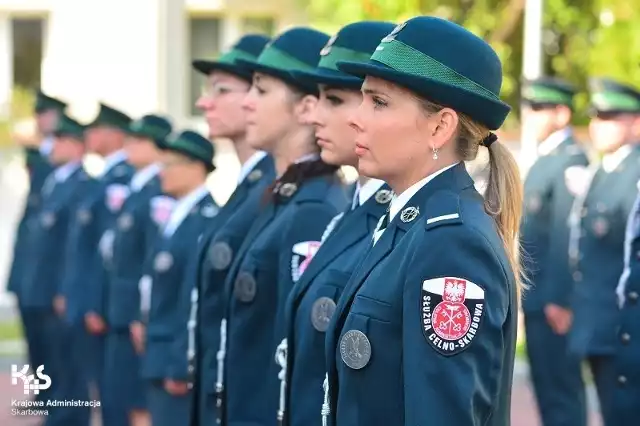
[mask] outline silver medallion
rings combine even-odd
[[[401,221],[405,223],[408,223],[416,219],[419,214],[419,208],[417,207],[408,207],[403,210],[400,217]]]
[[[279,188],[279,192],[281,196],[287,197],[291,197],[297,190],[298,189],[296,184],[290,183],[285,183]]]
[[[371,345],[366,335],[362,332],[358,330],[348,330],[343,336],[340,342],[340,351],[343,362],[349,367],[356,370],[361,369],[367,365],[371,357]]]
[[[263,172],[260,170],[254,170],[247,176],[247,180],[250,182],[254,182],[258,180],[263,176]]]
[[[242,302],[250,302],[254,300],[256,294],[257,286],[255,279],[252,275],[246,272],[240,272],[235,282],[234,289],[234,293],[236,298]]]
[[[160,272],[165,272],[170,269],[173,263],[173,258],[170,252],[163,251],[157,254],[154,261],[154,267],[155,271]]]
[[[133,216],[129,213],[123,213],[118,219],[118,228],[123,231],[129,230],[133,225],[134,221]]]
[[[375,195],[375,201],[380,204],[385,204],[390,202],[393,196],[393,192],[389,190],[381,189]]]
[[[218,214],[218,210],[214,205],[210,204],[209,204],[202,207],[201,212],[202,216],[209,218],[211,218],[217,215]]]
[[[43,227],[47,229],[52,227],[55,222],[56,219],[54,213],[50,212],[44,212],[41,216],[41,223]]]
[[[223,270],[227,268],[230,264],[233,256],[233,252],[231,248],[228,243],[224,242],[219,242],[210,247],[210,258],[212,266],[215,270]]]
[[[80,223],[84,225],[85,225],[91,222],[92,216],[91,212],[86,209],[82,209],[77,212],[77,218]]]
[[[319,297],[314,303],[312,307],[311,317],[311,321],[314,328],[320,332],[325,332],[328,328],[331,319],[336,309],[336,304],[331,298],[327,297]]]

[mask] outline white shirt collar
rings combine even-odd
[[[148,182],[160,172],[161,168],[160,164],[154,163],[136,171],[131,180],[130,185],[131,189],[135,192],[139,192]]]
[[[394,218],[417,192],[425,186],[430,181],[447,170],[455,166],[460,163],[455,163],[439,170],[414,184],[398,196],[394,196],[390,203],[389,218],[390,223]]]
[[[542,142],[539,144],[538,149],[539,154],[543,156],[548,155],[560,145],[564,141],[571,137],[572,137],[573,133],[571,127],[566,127],[553,133]]]
[[[166,237],[170,237],[178,228],[190,212],[192,208],[206,196],[210,193],[205,184],[203,184],[185,196],[178,200],[175,205],[164,229],[162,234]]]
[[[353,209],[354,207],[361,206],[373,196],[385,183],[384,181],[376,179],[371,178],[366,181],[364,185],[362,185],[358,181],[356,188],[352,205]]]
[[[238,184],[242,183],[243,181],[261,160],[266,157],[267,153],[263,151],[256,151],[242,166],[238,178]]]
[[[54,137],[52,136],[48,136],[43,139],[43,140],[39,148],[39,151],[43,156],[48,157],[51,153],[53,149],[54,141]]]
[[[308,154],[301,157],[295,161],[295,164],[299,164],[300,163],[313,161],[319,158],[321,156],[317,153],[310,153],[312,154]]]
[[[602,167],[605,172],[609,173],[615,170],[626,158],[633,150],[633,146],[629,144],[625,144],[619,148],[613,153],[605,154],[602,159]]]
[[[104,158],[104,169],[101,175],[102,176],[106,175],[112,168],[122,161],[126,160],[126,154],[124,150],[119,150],[110,154]]]
[[[54,173],[54,177],[57,183],[61,183],[66,181],[81,165],[81,161],[72,161],[60,166],[55,169]]]

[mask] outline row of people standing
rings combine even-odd
[[[624,299],[624,292],[619,290],[629,279],[628,269],[636,257],[629,247],[635,231],[629,227],[638,211],[634,208],[640,173],[640,90],[604,77],[590,81],[590,118],[589,129],[594,155],[588,155],[586,147],[575,140],[571,127],[575,88],[560,79],[542,78],[528,83],[523,93],[526,117],[534,122],[539,142],[539,158],[530,170],[525,183],[525,210],[520,237],[525,250],[531,284],[523,299],[527,348],[533,386],[544,426],[569,425],[584,426],[588,421],[583,370],[585,363],[596,387],[604,425],[632,425],[637,419],[637,398],[639,361],[631,362],[631,333],[634,323],[621,324],[620,300]],[[631,290],[622,312],[632,316],[636,293]]]

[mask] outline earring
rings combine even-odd
[[[436,148],[432,148],[433,152],[433,160],[437,160],[438,158],[438,149]]]

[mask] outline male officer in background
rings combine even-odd
[[[535,123],[539,157],[530,170],[525,180],[525,204],[520,237],[526,257],[527,269],[532,287],[524,294],[523,302],[527,347],[531,376],[543,426],[586,426],[586,410],[584,386],[581,375],[581,359],[567,351],[567,335],[571,322],[570,298],[572,282],[568,266],[568,249],[569,235],[566,220],[570,212],[575,194],[567,187],[566,177],[571,174],[571,168],[587,166],[588,160],[582,147],[574,140],[571,124],[573,106],[574,88],[564,81],[553,78],[543,78],[527,82],[524,88],[523,99],[526,106],[523,112],[527,119]]]

